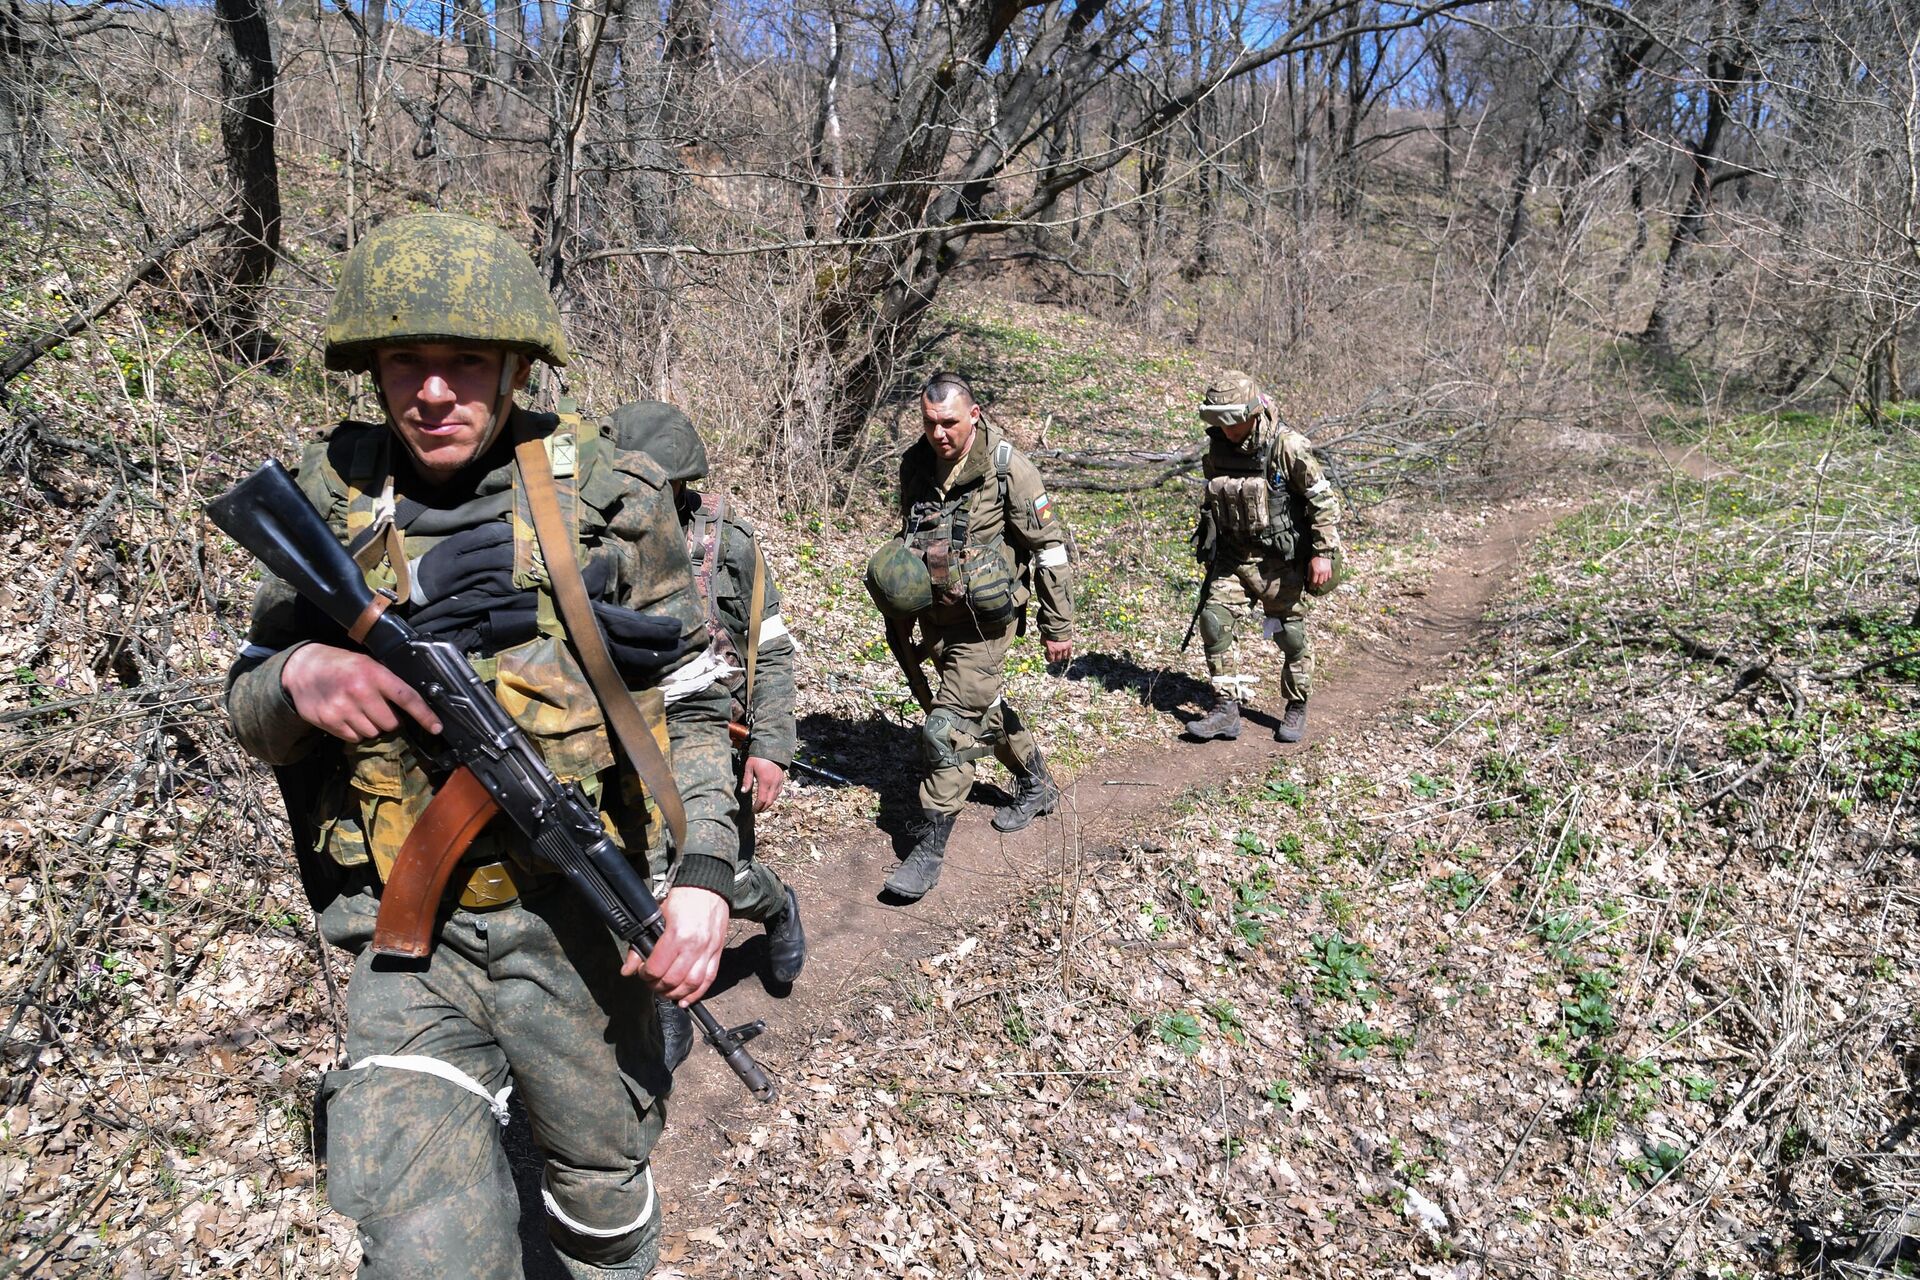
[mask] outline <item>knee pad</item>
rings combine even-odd
[[[1285,619],[1268,617],[1263,628],[1265,635],[1272,640],[1284,655],[1291,659],[1298,659],[1307,649],[1307,633],[1305,620],[1297,618]]]
[[[1203,646],[1203,652],[1210,655],[1223,654],[1231,648],[1233,639],[1233,615],[1225,606],[1210,601],[1201,611],[1199,619],[1199,630]]]
[[[929,713],[921,729],[921,744],[923,757],[929,769],[935,771],[953,768],[991,752],[991,745],[981,745],[987,735],[982,724],[949,708],[937,708]]]

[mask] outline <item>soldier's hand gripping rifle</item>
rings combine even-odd
[[[648,956],[663,930],[662,910],[643,879],[605,832],[597,812],[574,783],[561,783],[455,645],[424,636],[385,608],[391,598],[373,593],[349,555],[279,463],[271,460],[206,509],[213,522],[347,632],[349,638],[418,692],[442,723],[441,735],[413,734],[432,773],[448,773],[414,832],[437,850],[416,858],[404,847],[384,891],[374,947],[385,954],[425,956],[436,911],[459,851],[500,811],[522,832],[537,859],[564,876],[622,943]],[[765,1029],[761,1021],[728,1030],[699,1001],[688,1007],[709,1042],[758,1100],[771,1101],[776,1088],[744,1044]]]

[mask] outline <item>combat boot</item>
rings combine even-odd
[[[662,1035],[664,1063],[669,1074],[685,1061],[692,1051],[695,1033],[690,1013],[673,1002],[656,997],[656,1007]]]
[[[1241,730],[1240,704],[1237,700],[1216,694],[1211,707],[1205,715],[1187,725],[1186,732],[1191,738],[1201,741],[1220,739],[1229,740],[1237,739]]]
[[[1010,803],[996,808],[991,821],[993,828],[1004,833],[1017,832],[1027,827],[1035,818],[1052,812],[1059,801],[1059,789],[1048,770],[1041,752],[1036,748],[1026,763],[1024,772],[1017,779],[1016,791]]]
[[[1298,743],[1303,739],[1307,724],[1307,703],[1303,700],[1290,700],[1287,704],[1282,718],[1276,727],[1274,735],[1276,741],[1282,743]]]
[[[902,864],[885,883],[885,890],[896,897],[910,901],[920,899],[937,884],[948,839],[957,819],[958,814],[940,814],[926,809],[911,831],[915,842]]]
[[[786,906],[782,913],[766,922],[770,975],[776,983],[791,985],[802,971],[806,957],[806,943],[795,892],[791,887],[786,887]]]

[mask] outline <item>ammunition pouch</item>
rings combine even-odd
[[[1243,544],[1266,543],[1270,533],[1268,485],[1263,476],[1217,476],[1206,483],[1206,505],[1214,520],[1217,535]]]
[[[993,543],[969,548],[965,561],[964,600],[975,620],[990,629],[996,629],[1015,616],[1019,582],[1015,572],[1009,565],[1004,543],[997,539]]]

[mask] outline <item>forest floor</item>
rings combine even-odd
[[[755,506],[801,653],[802,750],[854,785],[797,784],[761,825],[761,853],[801,891],[814,953],[795,991],[776,997],[756,977],[763,944],[743,929],[713,1005],[724,1019],[768,1018],[755,1050],[782,1083],[777,1104],[754,1106],[704,1048],[681,1071],[658,1161],[668,1217],[665,1266],[688,1275],[1715,1275],[1901,1261],[1917,1088],[1912,791],[1920,760],[1913,724],[1916,461],[1902,428],[1772,417],[1659,444],[1563,430],[1366,499],[1349,529],[1355,578],[1314,608],[1322,674],[1308,743],[1280,749],[1258,716],[1236,744],[1175,741],[1203,693],[1199,655],[1178,653],[1198,576],[1185,545],[1194,500],[1184,484],[1112,491],[1193,440],[1192,402],[1214,368],[1066,313],[975,297],[953,307],[937,360],[966,356],[1002,424],[1039,459],[1081,541],[1079,653],[1052,674],[1031,638],[1015,648],[1009,693],[1070,785],[1060,813],[1011,838],[988,829],[989,769],[934,895],[904,910],[876,898],[912,801],[914,710],[859,585],[859,566],[889,521],[884,463],[837,509],[782,516]],[[101,390],[125,355],[111,334],[83,341],[26,390],[45,416],[0,435],[0,455],[32,477],[0,542],[1,667],[0,976],[9,1009],[0,1181],[8,1205],[0,1274],[346,1276],[358,1249],[320,1195],[310,1129],[313,1082],[340,1054],[342,960],[318,949],[261,773],[234,750],[212,702],[244,612],[246,563],[184,510],[290,441],[273,401],[234,406],[196,385]],[[1270,692],[1275,664],[1250,637],[1248,659]]]

